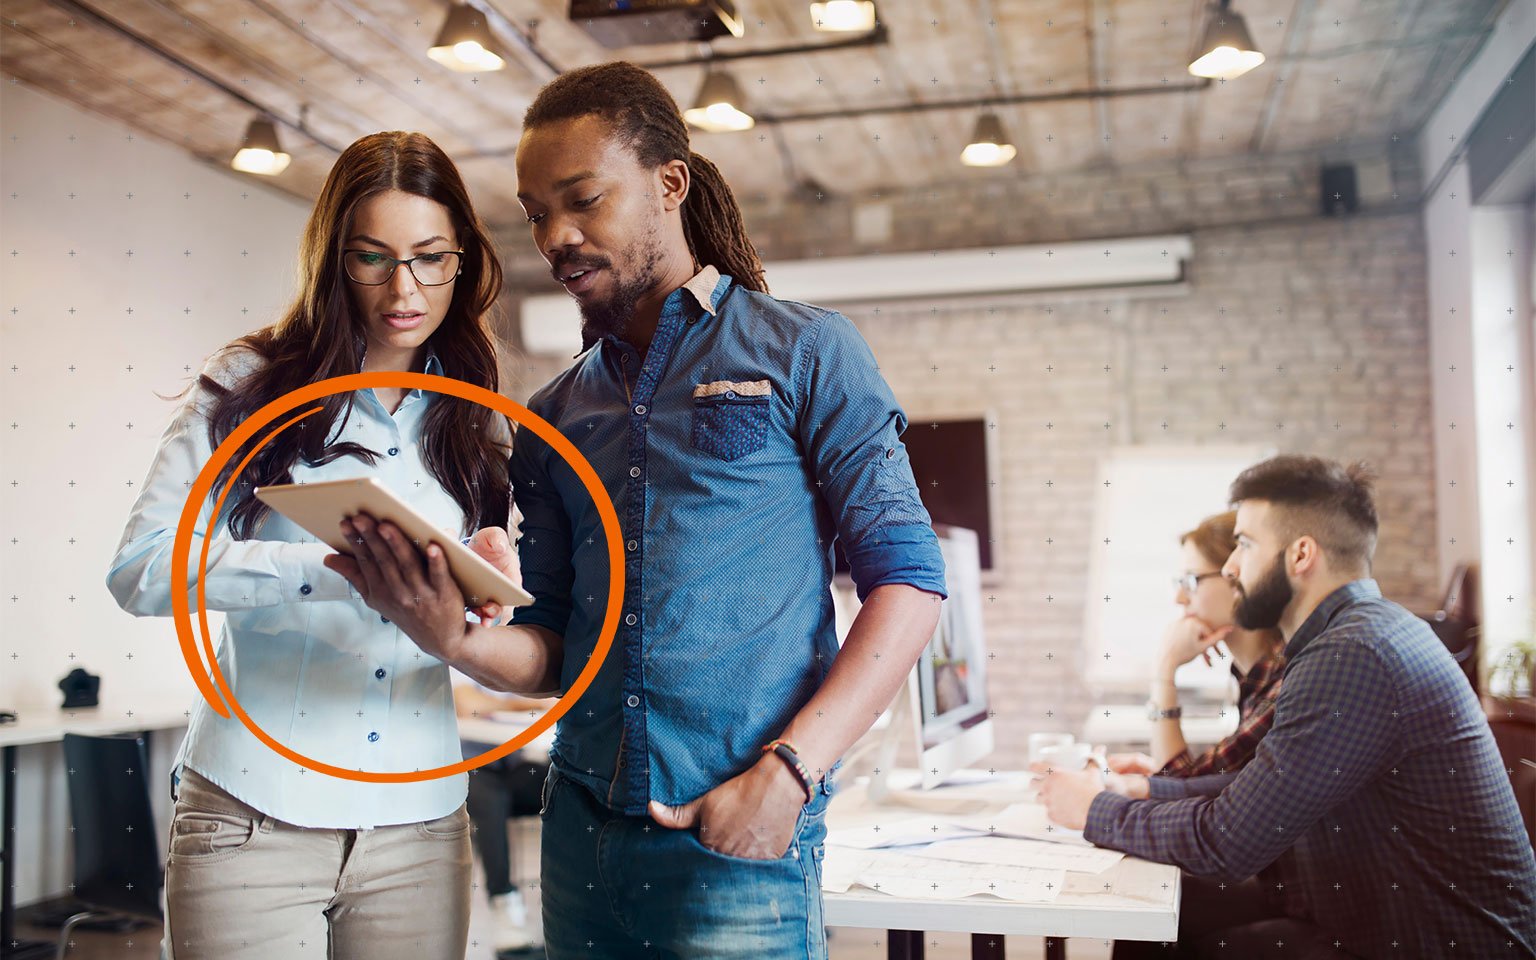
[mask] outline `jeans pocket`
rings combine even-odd
[[[229,859],[250,848],[260,835],[260,822],[254,818],[237,814],[203,810],[190,807],[183,802],[177,804],[170,830],[169,859],[183,863],[208,863]]]
[[[471,821],[467,811],[467,805],[461,805],[458,809],[443,817],[415,824],[418,832],[424,839],[439,840],[457,840],[467,835],[471,827]]]
[[[550,808],[550,804],[558,774],[551,765],[541,788],[541,805],[539,816],[541,820],[546,819]]]
[[[696,397],[693,416],[692,437],[694,447],[721,460],[733,461],[762,449],[766,444],[770,396],[744,396],[731,391],[726,393]]]

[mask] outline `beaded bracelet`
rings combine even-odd
[[[810,802],[814,795],[815,783],[807,767],[800,757],[795,747],[788,741],[781,739],[776,739],[761,747],[762,752],[770,752],[774,753],[786,762],[799,780],[806,794],[806,803]]]

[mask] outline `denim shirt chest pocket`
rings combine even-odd
[[[761,450],[766,444],[772,394],[769,380],[749,381],[720,380],[694,386],[693,395],[692,443],[696,448],[722,460],[732,461]]]

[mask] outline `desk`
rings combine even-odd
[[[1150,744],[1153,722],[1147,718],[1145,705],[1098,705],[1089,710],[1080,739],[1091,744],[1120,745],[1137,745]],[[1187,743],[1192,747],[1210,747],[1236,730],[1239,720],[1237,707],[1228,705],[1224,708],[1226,715],[1186,716],[1179,723]]]
[[[59,708],[18,710],[18,721],[0,725],[0,745],[3,749],[3,771],[0,775],[0,835],[4,841],[4,849],[0,851],[0,953],[6,960],[26,960],[53,956],[57,946],[52,943],[13,940],[14,920],[14,879],[12,858],[14,854],[16,748],[20,746],[61,742],[65,734],[104,736],[128,733],[141,733],[183,727],[188,723],[188,708],[163,706],[146,710],[116,710],[109,706],[64,710]]]
[[[1003,960],[1003,934],[1046,936],[1046,960],[1065,957],[1064,938],[1074,936],[1114,939],[1172,941],[1177,934],[1180,876],[1179,868],[1128,857],[1100,874],[1068,873],[1066,885],[1054,901],[1047,903],[1016,903],[981,897],[947,900],[905,899],[853,886],[846,893],[824,893],[825,922],[829,926],[886,929],[889,960],[922,960],[924,932],[972,933],[972,960]],[[836,793],[828,813],[829,843],[838,831],[873,823],[882,814],[911,815],[913,807],[870,804],[861,782]],[[937,797],[983,800],[1000,807],[1023,799],[1023,780],[1016,778],[987,783],[940,788],[930,793]],[[1116,890],[1155,891],[1153,897],[1116,894]]]

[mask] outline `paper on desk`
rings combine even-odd
[[[823,865],[823,890],[842,893],[854,884],[902,898],[945,900],[984,894],[1013,902],[1047,902],[1055,899],[1065,882],[1065,871],[1040,869],[1011,865],[973,864],[927,858],[896,850],[828,849]]]
[[[1089,846],[1085,847],[1036,840],[986,836],[950,840],[936,843],[910,851],[914,856],[981,865],[1010,865],[1045,870],[1058,870],[1098,874],[1111,868],[1125,856],[1121,852]]]
[[[995,836],[1037,840],[1093,848],[1092,844],[1084,839],[1081,831],[1065,828],[1049,822],[1042,805],[1034,803],[1012,804],[999,812],[946,818],[948,824]]]
[[[827,844],[864,849],[872,849],[927,844],[942,840],[981,835],[986,832],[976,827],[959,824],[954,816],[898,816],[893,819],[888,819],[867,827],[839,830],[828,837]]]

